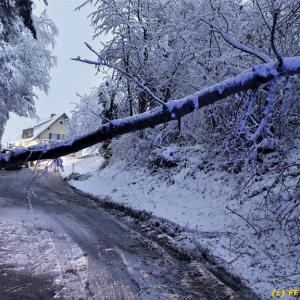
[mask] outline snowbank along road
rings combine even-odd
[[[96,206],[92,200],[78,193],[71,188],[58,176],[48,174],[41,177],[29,170],[18,171],[0,171],[0,299],[194,299],[256,299],[252,292],[244,288],[238,291],[227,285],[213,275],[199,263],[183,261],[169,254],[167,250],[148,239],[106,211]]]

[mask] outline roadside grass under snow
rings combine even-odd
[[[261,220],[256,224],[244,221],[254,212],[260,210],[265,195],[264,188],[272,183],[276,174],[259,178],[251,187],[246,187],[240,197],[233,197],[237,190],[238,183],[242,180],[246,181],[251,173],[243,172],[236,175],[217,170],[212,163],[204,162],[204,166],[180,168],[180,170],[168,169],[160,169],[155,175],[146,167],[131,167],[123,163],[115,163],[102,168],[103,158],[95,156],[83,158],[65,158],[63,176],[67,177],[73,172],[84,175],[80,180],[69,180],[70,184],[83,192],[119,203],[137,210],[146,210],[157,216],[175,222],[186,229],[174,238],[175,242],[181,247],[192,250],[198,247],[205,250],[230,271],[244,279],[264,299],[270,299],[273,288],[286,288],[297,287],[300,281],[300,245],[287,238],[284,228],[273,224],[272,230],[267,219]]]

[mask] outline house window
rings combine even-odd
[[[26,129],[28,130],[23,130],[22,138],[24,139],[29,138],[31,138],[33,135],[33,129]]]
[[[62,121],[61,119],[60,124],[63,125],[64,123],[63,119]]]
[[[61,140],[63,137],[63,135],[61,134],[49,133],[49,139],[52,140]]]

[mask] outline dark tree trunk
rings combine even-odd
[[[30,30],[32,34],[35,39],[37,38],[36,33],[36,31],[33,24],[32,15],[32,1],[30,0],[16,0],[16,6],[19,15],[23,21],[24,25]]]

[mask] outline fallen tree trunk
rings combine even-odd
[[[127,133],[152,127],[175,120],[203,107],[207,106],[227,97],[243,91],[251,90],[282,76],[288,76],[300,74],[300,56],[283,58],[283,66],[279,69],[276,62],[269,63],[258,65],[235,76],[183,98],[182,99],[169,101],[165,106],[158,107],[154,109],[141,114],[111,121],[103,125],[97,130],[87,134],[77,137],[62,144],[43,148],[43,147],[34,150],[26,149],[18,149],[9,154],[0,155],[0,167],[4,167],[10,163],[15,162],[19,162],[32,161],[44,159],[54,159],[68,154],[73,153],[98,143]]]

